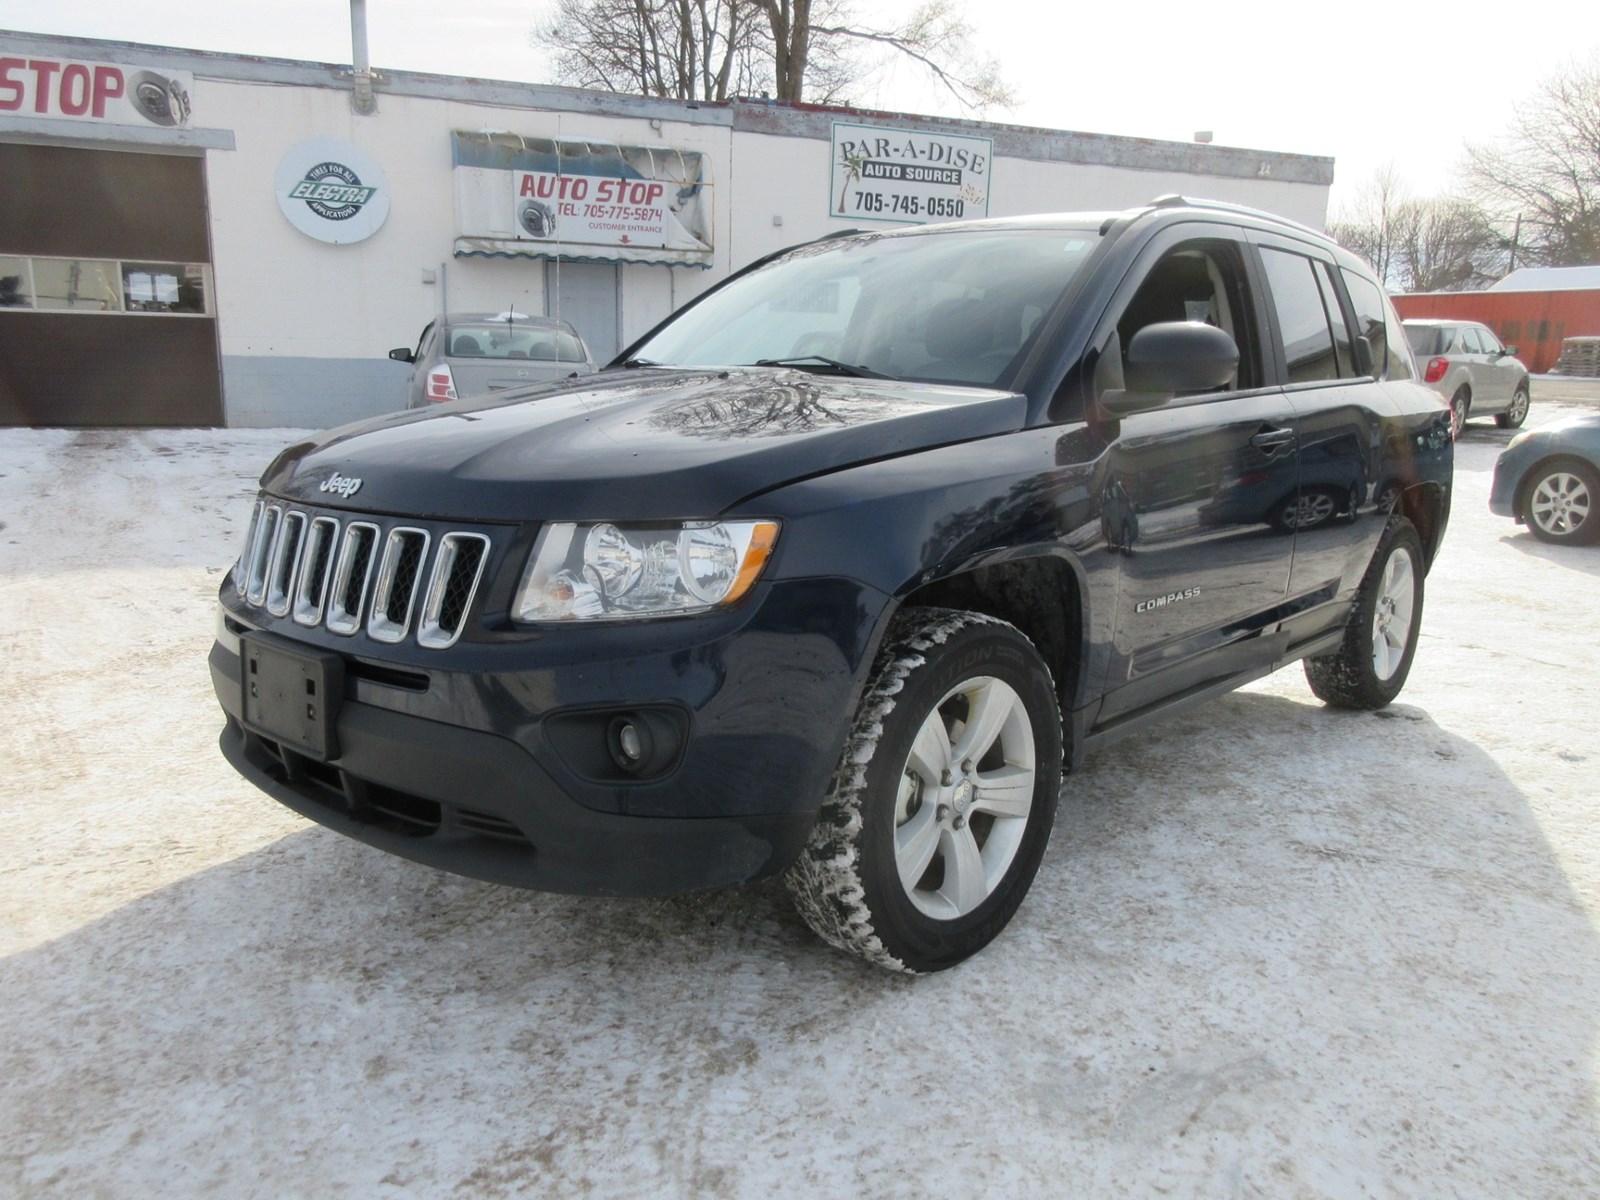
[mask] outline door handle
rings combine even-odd
[[[1283,427],[1265,427],[1252,436],[1249,440],[1253,446],[1272,452],[1279,450],[1288,445],[1294,440],[1294,432],[1291,428]]]

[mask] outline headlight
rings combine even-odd
[[[734,603],[751,588],[771,554],[780,527],[773,521],[707,521],[667,525],[623,526],[611,523],[553,523],[541,530],[518,591],[513,616],[524,623],[582,619],[618,619],[695,613]]]

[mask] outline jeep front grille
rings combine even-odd
[[[260,500],[253,510],[235,581],[236,592],[248,604],[306,627],[322,626],[341,637],[364,633],[377,642],[396,644],[414,634],[417,643],[430,649],[445,649],[459,640],[486,570],[492,541],[485,534],[456,530],[436,535],[414,525],[383,528],[374,520],[351,520],[297,509],[276,501]]]

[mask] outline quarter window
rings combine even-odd
[[[1382,295],[1374,283],[1347,270],[1341,270],[1357,323],[1357,335],[1363,339],[1369,347],[1374,378],[1388,378],[1390,368],[1386,316]]]

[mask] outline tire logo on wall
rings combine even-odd
[[[381,228],[390,210],[387,180],[376,159],[354,143],[318,137],[297,144],[285,154],[276,171],[276,195],[280,209],[295,228],[313,238],[331,244],[350,244],[369,238]]]
[[[556,218],[554,210],[549,206],[536,199],[525,199],[519,204],[517,213],[519,224],[530,237],[544,239],[552,237],[555,231]]]
[[[291,189],[291,198],[305,200],[307,207],[325,220],[340,221],[354,217],[375,193],[375,188],[362,186],[360,177],[344,163],[328,161],[313,166],[301,182]]]
[[[176,77],[171,78],[152,71],[137,71],[127,78],[127,93],[137,110],[152,123],[166,127],[188,125],[192,107],[183,80]]]

